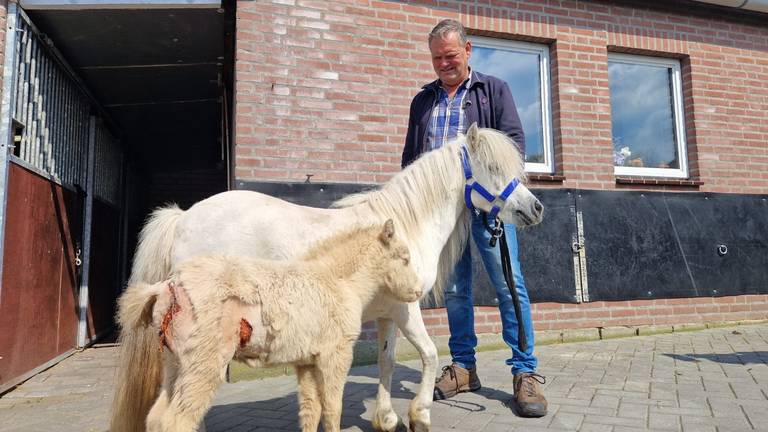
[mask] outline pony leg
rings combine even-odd
[[[431,423],[430,410],[432,405],[436,373],[438,365],[438,355],[437,350],[424,325],[418,301],[413,303],[403,304],[396,312],[393,318],[404,335],[414,346],[419,351],[422,361],[422,379],[416,397],[412,400],[409,410],[409,422],[411,431],[416,432],[429,431]]]
[[[171,395],[173,394],[174,384],[177,378],[178,370],[178,361],[176,357],[166,349],[163,354],[163,379],[161,388],[157,399],[148,414],[146,421],[148,430],[161,430],[161,420],[163,415],[169,407]]]
[[[320,385],[319,389],[322,407],[322,424],[325,432],[340,432],[344,385],[351,366],[353,355],[353,341],[349,341],[338,346],[335,353],[321,354],[317,357],[316,368],[316,380]]]
[[[391,386],[394,369],[396,337],[394,323],[390,318],[381,318],[377,320],[378,334],[378,345],[379,349],[378,356],[379,376],[380,380],[379,382],[376,406],[373,416],[372,422],[373,428],[377,431],[391,432],[398,431],[403,431],[407,429],[404,424],[394,411],[391,402]]]
[[[316,369],[314,365],[308,366],[296,366],[296,371],[299,388],[299,424],[303,432],[316,432],[319,425],[321,413],[321,402],[318,384],[315,377]]]

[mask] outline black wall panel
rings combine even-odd
[[[236,189],[258,191],[296,204],[313,207],[328,208],[335,201],[347,195],[360,192],[374,188],[374,185],[354,184],[310,183],[288,183],[266,182],[251,182],[237,181]]]
[[[530,298],[535,302],[551,301],[556,302],[576,302],[572,244],[576,235],[575,202],[574,191],[565,189],[541,189],[532,191],[544,206],[544,221],[539,225],[518,230],[518,238],[521,266]]]
[[[623,300],[643,298],[674,297],[691,297],[696,295],[690,278],[685,270],[685,262],[674,235],[674,230],[663,194],[650,194],[635,192],[607,192],[590,190],[577,192],[577,209],[583,214],[589,293],[590,300]]]
[[[545,206],[545,219],[540,225],[518,230],[522,268],[531,299],[535,302],[577,302],[572,248],[577,230],[576,213],[581,212],[584,227],[589,301],[606,301],[768,293],[768,197],[754,195],[541,189],[533,191]],[[299,204],[326,208],[334,201],[348,194],[369,189],[371,185],[303,183],[264,183],[238,182],[238,188],[260,191]],[[491,287],[478,254],[474,253],[473,267],[475,276],[474,297],[476,305],[496,305],[495,290]]]
[[[577,209],[583,213],[586,242],[590,301],[617,300],[733,295],[768,292],[768,207],[765,196],[692,193],[650,193],[615,191],[580,191],[577,195]],[[718,245],[724,245],[726,249],[718,250]]]
[[[687,263],[686,270],[690,271],[696,294],[701,296],[716,295],[731,295],[768,293],[768,201],[765,196],[722,194],[667,194],[666,199]]]

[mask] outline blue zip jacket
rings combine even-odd
[[[495,129],[505,133],[514,140],[524,155],[525,148],[524,133],[511,92],[506,82],[498,78],[472,71],[472,81],[464,102],[465,118],[464,124],[468,126],[475,122],[481,127]],[[405,144],[402,155],[401,166],[405,167],[418,158],[425,150],[425,145],[432,109],[438,95],[439,79],[424,86],[422,90],[415,96],[411,103],[408,128]]]

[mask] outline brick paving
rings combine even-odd
[[[625,432],[636,431],[706,431],[719,432],[768,430],[768,323],[686,332],[544,346],[539,348],[540,372],[548,377],[545,391],[550,403],[549,415],[539,419],[526,419],[515,416],[508,403],[512,396],[512,382],[504,365],[506,351],[492,351],[479,353],[479,374],[485,387],[478,392],[435,403],[432,413],[433,429],[470,432],[535,431]],[[0,398],[0,432],[105,431],[115,362],[113,345],[89,349],[72,356],[56,366],[42,373]],[[223,385],[205,419],[208,432],[239,431],[297,431],[295,378],[288,376]],[[353,368],[345,390],[342,426],[345,431],[369,431],[371,414],[375,401],[377,369],[375,365]],[[403,416],[419,380],[418,360],[398,363],[393,384],[394,408]]]

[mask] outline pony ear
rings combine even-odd
[[[466,135],[467,146],[470,151],[474,153],[477,148],[479,141],[479,132],[477,122],[473,122],[468,129]]]
[[[385,245],[389,246],[391,241],[393,238],[395,233],[394,224],[392,219],[388,219],[385,223],[381,233],[379,237],[381,242]]]

